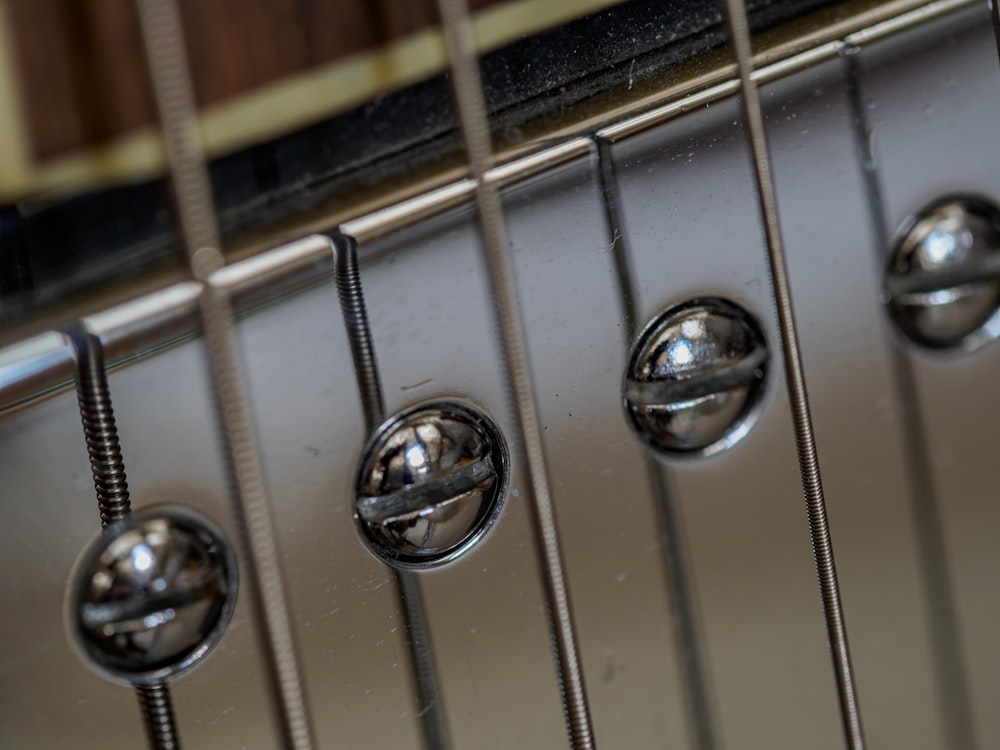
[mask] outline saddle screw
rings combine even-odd
[[[355,517],[363,538],[372,551],[389,564],[406,568],[427,567],[454,559],[481,537],[496,518],[508,484],[508,452],[500,431],[484,413],[468,404],[437,402],[407,408],[378,427],[367,445],[356,482]]]
[[[923,346],[939,349],[961,346],[972,348],[1000,333],[1000,323],[990,325],[1000,307],[1000,210],[985,200],[968,196],[948,196],[933,203],[907,222],[891,254],[886,272],[884,296],[890,315],[905,336]]]
[[[189,670],[217,645],[231,617],[235,604],[237,585],[237,565],[231,547],[216,526],[191,510],[172,505],[149,508],[112,524],[85,551],[76,570],[70,596],[70,620],[80,651],[91,666],[108,678],[140,687],[156,686]]]
[[[629,422],[643,441],[656,450],[663,453],[709,455],[733,444],[749,430],[755,418],[755,408],[762,394],[768,360],[768,351],[760,327],[745,310],[721,298],[697,298],[668,309],[656,318],[643,330],[633,348],[624,378],[624,405]]]

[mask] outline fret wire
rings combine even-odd
[[[520,439],[518,446],[525,465],[531,498],[530,505],[536,552],[539,556],[545,600],[570,747],[574,750],[591,750],[596,747],[558,531],[553,499],[550,492],[538,411],[528,358],[514,271],[510,257],[501,201],[497,187],[484,178],[493,165],[488,117],[470,16],[465,0],[438,0],[438,10],[442,22],[460,131],[468,159],[471,176],[475,182],[474,195],[483,252],[488,269],[495,314],[500,330],[507,377],[508,397],[512,404]]]
[[[710,698],[709,680],[699,636],[697,604],[692,588],[684,537],[679,511],[674,500],[669,470],[644,449],[642,453],[656,512],[670,621],[675,629],[675,644],[680,663],[693,746],[699,750],[713,750],[718,746],[714,724],[714,713]],[[637,295],[622,213],[618,183],[609,141],[595,136],[598,175],[617,283],[624,316],[625,347],[627,352],[633,344],[639,329]]]
[[[863,750],[865,744],[853,668],[851,663],[845,619],[843,611],[818,457],[804,374],[773,183],[762,109],[753,72],[752,50],[749,25],[744,0],[725,0],[723,7],[729,39],[737,65],[741,83],[743,118],[750,150],[761,219],[765,235],[772,290],[781,342],[783,363],[810,533],[837,691],[841,721],[847,747],[853,750]]]
[[[107,378],[102,342],[97,336],[77,328],[67,334],[75,356],[78,402],[98,504],[102,529],[131,516],[130,495]],[[133,686],[138,699],[148,745],[151,750],[178,750],[181,746],[174,716],[171,693],[165,681],[153,684]]]
[[[367,435],[371,435],[384,419],[384,396],[357,262],[357,244],[354,238],[338,232],[332,236],[336,286],[352,357]],[[415,684],[424,745],[429,750],[448,750],[452,746],[440,689],[424,599],[418,576],[415,572],[390,567],[396,579],[396,588],[402,605]]]
[[[921,578],[925,591],[926,618],[930,632],[930,644],[935,677],[934,686],[941,709],[946,747],[973,750],[977,747],[974,735],[969,683],[962,654],[961,641],[943,531],[939,500],[935,491],[929,442],[912,361],[903,348],[887,333],[888,354],[900,422],[899,431],[903,445],[904,479],[913,519]],[[873,242],[873,268],[880,277],[885,273],[886,256],[892,245],[886,226],[886,212],[872,132],[864,99],[858,48],[846,49],[844,56],[848,98],[854,126],[854,134],[864,182]]]
[[[183,244],[193,277],[204,282],[198,301],[199,316],[208,351],[211,380],[231,482],[231,491],[257,625],[257,633],[264,651],[271,697],[284,747],[290,750],[310,750],[315,744],[296,651],[273,524],[257,444],[247,400],[241,362],[232,321],[233,312],[226,288],[210,275],[224,265],[208,174],[199,140],[196,105],[187,60],[179,11],[175,0],[135,0],[170,169]]]
[[[778,56],[775,61],[753,71],[758,83],[771,82],[839,54],[845,45],[862,47],[969,7],[979,0],[934,0],[913,8],[911,0],[879,7],[861,15],[861,28],[845,21],[845,29],[855,29],[843,37],[843,43],[829,44],[787,57]],[[14,410],[69,386],[71,366],[63,348],[51,341],[54,331],[0,348],[0,414]],[[394,232],[469,202],[473,189],[472,181],[463,179],[393,205],[356,216],[341,225],[344,231],[363,243]],[[682,89],[670,89],[658,99],[662,105],[647,114],[639,112],[652,105],[647,100],[611,118],[612,123],[602,127],[598,134],[613,140],[622,139],[685,114],[689,109],[679,103],[697,100],[703,105],[723,100],[739,90],[724,82],[696,95]],[[511,185],[570,159],[586,155],[590,138],[575,137],[570,140],[519,156],[490,170],[486,179],[502,186]],[[192,330],[164,320],[144,327],[156,347],[172,336],[188,335]],[[226,273],[249,265],[259,258],[271,257],[303,243],[327,239],[308,235],[300,241],[267,250],[245,261],[236,262],[221,270]],[[267,287],[271,274],[259,275],[250,270],[241,285],[266,300],[274,299]],[[134,318],[139,312],[134,303],[158,299],[175,287],[169,287],[116,307]],[[311,272],[303,275],[304,283],[320,281],[329,271],[321,261]],[[327,230],[333,219],[315,222],[313,226]],[[139,344],[127,355],[138,356]],[[325,246],[319,255],[329,260]],[[234,304],[240,312],[245,309],[237,300]]]

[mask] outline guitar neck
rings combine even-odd
[[[235,259],[255,254],[293,238],[348,221],[388,230],[412,212],[387,209],[427,194],[450,196],[466,170],[454,131],[445,79],[439,75],[409,88],[393,75],[423,71],[423,67],[377,62],[378,80],[356,75],[347,62],[329,64],[336,81],[298,88],[300,74],[218,103],[200,103],[200,131],[210,170],[226,255]],[[169,192],[152,176],[163,173],[163,150],[158,133],[149,127],[78,143],[71,149],[44,157],[31,144],[32,122],[69,123],[87,119],[66,109],[31,77],[31,65],[24,63],[22,80],[6,87],[9,132],[0,132],[0,148],[7,148],[0,197],[11,205],[0,217],[9,257],[0,271],[0,312],[19,325],[0,332],[0,342],[16,340],[178,280],[176,238],[162,219],[171,209]],[[498,162],[512,162],[502,173],[514,177],[544,169],[546,146],[601,131],[612,139],[652,126],[733,93],[735,71],[722,44],[721,11],[693,14],[684,3],[663,13],[644,2],[614,6],[521,42],[502,44],[485,58],[484,70]],[[963,5],[963,0],[925,4],[920,0],[875,3],[856,0],[808,12],[810,4],[761,3],[753,17],[764,30],[757,39],[758,63],[767,78],[779,78],[830,55],[852,33],[876,28],[876,37]],[[154,116],[137,35],[131,46],[137,63],[104,67],[127,70],[144,88],[140,96],[118,97],[99,75],[82,78],[102,96],[74,95],[71,100],[101,112],[119,102],[141,101]],[[71,50],[102,46],[92,41],[66,46],[46,64],[89,70],[97,64],[72,58]],[[341,76],[353,86],[365,82],[354,101],[375,101],[336,115]],[[293,126],[282,121],[296,101],[323,110]],[[407,81],[433,74],[444,65],[444,50],[438,29],[425,32],[435,36],[433,68]],[[72,27],[80,35],[112,23],[100,16]],[[487,17],[476,30],[479,41],[503,26]],[[18,89],[37,92],[37,109],[24,108]],[[401,53],[391,46],[371,49],[365,55],[387,54],[394,61]],[[129,214],[129,222],[93,221],[94,216]],[[7,56],[17,57],[21,35],[10,35]],[[41,12],[46,3],[13,3],[9,13],[22,6]],[[546,14],[521,13],[510,16],[540,23]],[[313,27],[295,16],[302,34]],[[234,66],[210,66],[216,76]],[[578,50],[581,35],[595,41]],[[34,33],[58,33],[43,24]],[[199,65],[192,64],[196,94]],[[302,75],[321,77],[326,67]],[[615,43],[627,33],[630,45]]]

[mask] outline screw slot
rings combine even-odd
[[[1000,212],[991,202],[977,197],[960,195],[941,198],[923,209],[904,226],[889,259],[884,282],[884,297],[889,314],[902,333],[913,342],[931,349],[963,348],[973,349],[1000,335]]]
[[[623,384],[624,405],[630,424],[644,442],[658,452],[671,455],[710,455],[730,446],[740,439],[752,426],[763,389],[769,356],[761,328],[749,313],[727,300],[712,297],[694,299],[668,309],[656,318],[643,330],[632,350]]]
[[[71,630],[85,662],[109,679],[133,685],[154,685],[188,671],[210,652],[220,640],[234,610],[237,590],[237,565],[232,549],[220,530],[198,513],[178,506],[156,506],[110,524],[84,552],[73,575],[74,583],[69,595]]]
[[[408,408],[383,423],[368,442],[356,482],[355,518],[364,541],[377,556],[396,567],[412,568],[439,565],[463,553],[484,534],[497,515],[508,484],[508,455],[506,445],[497,427],[482,411],[470,405],[453,402],[433,402]]]

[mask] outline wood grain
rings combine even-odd
[[[155,122],[155,113],[133,0],[5,0],[8,30],[33,157],[42,159],[101,143]],[[179,0],[198,104],[202,107],[219,103],[316,66],[327,64],[392,42],[436,23],[435,0]],[[472,0],[473,9],[495,4],[499,0]]]

